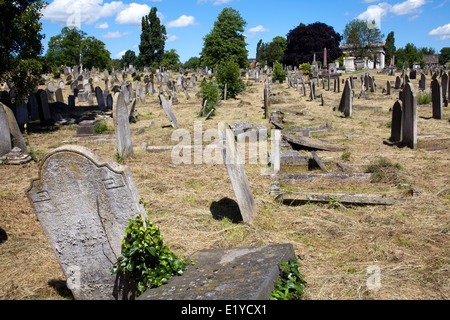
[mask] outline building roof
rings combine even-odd
[[[426,64],[439,64],[439,59],[438,54],[434,54],[430,55],[423,55],[423,60],[424,60]]]

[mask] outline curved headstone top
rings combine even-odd
[[[135,219],[137,214],[146,215],[145,209],[140,202],[140,198],[129,168],[111,161],[105,162],[96,154],[83,146],[63,146],[52,151],[45,156],[40,165],[38,178],[32,180],[26,194],[39,220],[49,242],[67,279],[67,284],[76,299],[98,299],[102,300],[132,298],[132,286],[118,276],[110,274],[112,267],[122,253],[121,244],[130,219]]]

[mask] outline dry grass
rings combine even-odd
[[[352,180],[341,182],[318,180],[281,183],[282,191],[317,192],[377,193],[392,197],[411,198],[415,201],[391,206],[346,206],[331,204],[309,204],[292,207],[275,203],[269,192],[272,178],[261,174],[262,165],[245,164],[245,168],[254,197],[258,212],[252,224],[235,223],[228,219],[216,219],[212,212],[227,199],[236,199],[224,165],[173,165],[169,152],[149,153],[138,148],[143,142],[153,145],[174,145],[171,136],[174,131],[160,106],[156,95],[147,97],[145,103],[138,103],[139,121],[131,125],[136,156],[123,162],[131,169],[141,197],[145,199],[151,220],[159,227],[169,247],[183,259],[198,250],[283,243],[291,243],[302,260],[301,270],[307,282],[305,299],[449,299],[449,224],[448,207],[450,203],[449,170],[449,149],[428,150],[401,148],[384,143],[390,136],[391,108],[399,91],[394,89],[391,96],[384,95],[379,87],[375,93],[368,93],[369,100],[354,99],[354,106],[381,106],[383,110],[354,110],[352,118],[346,119],[332,109],[339,104],[340,94],[317,87],[317,94],[324,94],[326,106],[320,106],[320,99],[313,101],[284,84],[274,84],[274,91],[280,99],[289,99],[271,107],[309,112],[306,116],[285,115],[289,127],[324,125],[329,120],[333,129],[314,133],[319,138],[328,140],[345,147],[346,153],[343,160],[343,152],[317,152],[319,157],[329,159],[326,165],[330,172],[339,172],[336,162],[349,164],[363,173],[371,163],[382,157],[401,166],[395,170],[395,180],[391,174],[379,182]],[[22,166],[0,166],[0,229],[8,238],[0,244],[0,299],[72,299],[64,285],[64,276],[24,192],[38,172],[38,163],[33,162]],[[190,92],[191,99],[186,101],[183,94],[179,95],[180,104],[172,107],[182,128],[194,133],[194,121],[202,121],[203,132],[225,121],[248,120],[255,124],[269,125],[263,117],[263,83],[250,83],[245,92],[236,99],[224,101],[213,118],[205,122],[198,115],[202,102]],[[418,142],[421,147],[448,146],[449,128],[449,109],[444,109],[444,120],[431,119],[431,107],[422,105],[418,110],[418,135],[429,137]],[[39,159],[75,135],[76,125],[59,126],[52,131],[30,130],[29,140]],[[115,142],[94,142],[88,141],[76,142],[91,149],[105,159],[115,157]],[[369,290],[365,283],[370,275],[365,271],[371,264],[381,268],[381,290]],[[306,172],[308,167],[282,167],[282,172]],[[383,84],[392,77],[375,73],[376,83]],[[419,196],[411,197],[411,190],[419,191]],[[409,187],[399,187],[398,182],[408,183]],[[135,134],[140,127],[146,130],[140,135]],[[359,93],[359,80],[355,91]],[[110,118],[107,125],[113,125]]]

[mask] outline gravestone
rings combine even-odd
[[[424,91],[426,88],[426,78],[425,74],[421,74],[421,79],[419,81],[419,90]]]
[[[75,96],[73,95],[69,95],[68,98],[68,107],[71,109],[75,108],[76,104],[75,103]]]
[[[389,79],[386,84],[386,87],[387,95],[391,95],[391,85]]]
[[[8,116],[1,104],[0,106],[0,156],[2,156],[10,152],[11,150],[11,139],[9,127],[9,121]]]
[[[16,120],[19,127],[22,129],[24,128],[24,125],[28,123],[28,112],[27,103],[23,102],[22,103],[18,103],[16,106],[15,113]]]
[[[129,168],[112,161],[104,162],[99,156],[83,146],[67,145],[56,149],[47,154],[40,165],[38,178],[32,180],[26,194],[67,280],[67,285],[76,300],[96,300],[133,299],[133,286],[123,277],[111,274],[112,265],[122,253],[121,244],[130,219],[134,219],[138,213],[145,217],[145,210],[139,202],[140,198]]]
[[[49,107],[47,94],[46,91],[42,90],[38,90],[37,95],[37,100],[38,106],[39,116],[41,123],[46,123],[50,121],[51,119],[51,115]]]
[[[136,98],[133,98],[131,102],[130,107],[128,113],[128,117],[130,122],[136,122],[135,110],[136,104]]]
[[[100,110],[104,111],[106,109],[106,105],[105,105],[103,93],[100,87],[96,87],[95,89],[95,93],[98,105],[100,109]]]
[[[164,95],[163,94],[159,94],[159,97],[161,106],[169,119],[171,123],[172,127],[177,128],[179,127],[179,125],[175,116],[172,110],[171,105],[171,98],[168,102],[166,99]]]
[[[59,102],[64,103],[64,99],[62,90],[63,89],[59,88],[57,89],[56,89],[55,93],[56,101]]]
[[[449,81],[447,73],[444,72],[444,73],[441,78],[441,82],[442,98],[444,102],[446,102],[448,101],[448,97],[450,94],[448,91]]]
[[[442,89],[441,84],[440,84],[438,79],[434,79],[431,83],[432,99],[432,117],[436,119],[442,119],[443,115],[443,100]]]
[[[238,203],[242,218],[244,222],[251,222],[256,214],[256,208],[253,197],[243,164],[243,161],[240,156],[233,131],[225,124],[223,128],[219,128],[219,132],[223,155],[223,159]]]
[[[145,291],[137,300],[222,300],[239,300],[243,301],[262,300],[269,300],[276,283],[280,276],[280,267],[281,263],[289,262],[290,258],[295,260],[295,252],[292,244],[277,244],[264,246],[217,249],[207,249],[196,252],[186,260],[196,262],[188,265],[182,277],[174,277],[165,285]]]
[[[399,89],[401,85],[401,80],[399,76],[397,76],[395,81],[395,85],[394,87],[395,89]]]
[[[113,98],[111,94],[108,94],[106,98],[106,104],[107,108],[112,110],[113,108]]]
[[[393,141],[394,142],[398,142],[402,140],[401,134],[402,132],[402,105],[401,100],[397,100],[394,104],[392,111],[391,132],[391,136],[389,140]]]
[[[133,148],[130,129],[128,114],[128,110],[125,102],[123,93],[117,92],[114,97],[114,102],[113,113],[115,133],[117,144],[117,149],[119,156],[123,159],[133,155]]]
[[[33,121],[38,120],[40,119],[39,114],[39,108],[36,96],[35,94],[31,93],[28,98],[27,108],[28,107],[30,111],[30,120]]]
[[[0,104],[0,108],[1,108],[6,112],[8,119],[8,125],[9,131],[12,137],[12,146],[14,147],[18,147],[24,152],[28,152],[28,149],[25,141],[20,130],[13,112],[10,108],[5,105],[1,103]]]
[[[348,78],[345,83],[345,86],[341,98],[339,107],[338,111],[343,112],[345,117],[351,117],[352,113],[352,105],[353,95],[350,82]]]
[[[403,90],[402,99],[403,103],[402,122],[402,142],[404,145],[414,149],[417,147],[417,97],[414,89],[412,83],[406,82]]]

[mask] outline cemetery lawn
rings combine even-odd
[[[345,149],[338,152],[316,151],[330,173],[343,173],[336,163],[352,166],[356,172],[365,173],[370,164],[374,169],[373,180],[350,179],[336,180],[318,179],[280,182],[281,192],[297,192],[374,194],[411,200],[388,206],[351,206],[332,201],[324,204],[309,203],[293,206],[277,203],[269,192],[273,178],[260,174],[265,165],[244,163],[257,210],[252,224],[236,223],[230,218],[219,218],[221,212],[235,214],[236,200],[225,165],[195,164],[174,165],[170,151],[148,152],[140,147],[142,143],[152,146],[177,145],[171,138],[173,130],[156,94],[146,96],[146,102],[137,102],[138,121],[130,124],[135,156],[120,162],[130,168],[140,195],[146,202],[150,220],[159,227],[167,245],[179,258],[186,259],[197,250],[291,243],[301,260],[300,271],[307,282],[304,299],[318,300],[363,299],[450,299],[450,256],[449,229],[450,181],[449,160],[450,110],[444,106],[444,120],[432,119],[431,104],[418,106],[418,148],[414,150],[393,145],[389,142],[391,117],[390,110],[400,92],[392,87],[390,97],[382,92],[388,79],[394,83],[395,77],[373,72],[377,85],[376,92],[366,91],[369,100],[354,98],[352,118],[344,118],[337,110],[344,85],[339,93],[323,89],[321,84],[316,87],[317,100],[310,101],[308,86],[306,96],[284,84],[274,83],[271,91],[279,101],[271,104],[270,110],[283,109],[308,112],[305,116],[284,114],[286,128],[322,126],[331,121],[331,129],[311,132],[311,137],[326,140]],[[31,180],[38,176],[39,162],[31,162],[18,166],[0,164],[0,300],[24,300],[73,299],[65,285],[65,278],[25,194]],[[264,117],[263,102],[263,82],[248,81],[247,89],[235,99],[223,101],[213,117],[205,122],[199,115],[202,100],[189,88],[190,99],[186,100],[182,91],[177,96],[180,103],[172,107],[180,127],[189,131],[194,140],[194,121],[201,121],[203,132],[212,128],[217,129],[219,122],[248,121],[273,128]],[[113,132],[107,131],[103,140],[83,139],[74,140],[77,124],[58,125],[41,128],[37,122],[28,125],[28,139],[38,161],[53,149],[66,143],[79,144],[92,150],[105,160],[116,157],[116,143]],[[367,282],[373,274],[366,271],[369,266],[380,267],[380,290],[369,290]],[[307,166],[282,166],[281,173],[324,173],[320,169],[308,170]],[[361,91],[358,74],[354,80],[356,96]],[[113,118],[106,118],[107,126],[113,127]],[[71,91],[67,86],[64,92],[65,100]],[[418,80],[411,80],[418,92]],[[324,94],[324,106],[321,106],[320,94]],[[86,115],[92,115],[94,111],[84,110]],[[299,152],[311,156],[309,151]],[[427,88],[431,77],[427,76]]]

